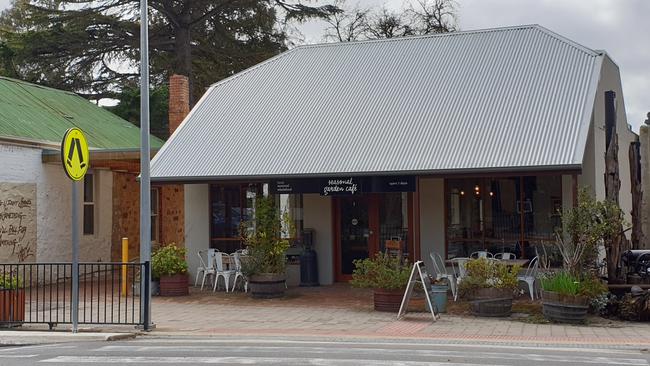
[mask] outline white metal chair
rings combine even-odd
[[[470,256],[470,258],[493,258],[493,254],[487,251],[475,251],[477,252],[473,252]]]
[[[534,296],[535,282],[537,278],[538,273],[539,261],[539,257],[536,256],[529,262],[527,270],[523,276],[518,276],[518,281],[525,282],[528,284],[528,287],[531,298],[531,300],[534,300]]]
[[[226,270],[225,267],[225,263],[224,258],[229,259],[230,257],[227,253],[217,252],[214,258],[214,262],[216,270],[215,271],[215,280],[214,284],[213,293],[217,289],[220,276],[223,277],[225,284],[225,288],[226,292],[229,292],[229,286],[230,276],[236,272],[230,269]]]
[[[505,252],[501,252],[503,253],[498,253],[494,255],[495,260],[496,259],[503,260],[512,260],[517,259],[516,255],[513,253]]]
[[[445,263],[441,256],[437,253],[431,252],[430,255],[433,264],[435,275],[435,280],[447,279],[450,285],[451,290],[455,302],[457,299],[457,281],[456,276],[452,273],[448,273],[446,268]]]
[[[195,281],[195,286],[197,286],[199,274],[203,274],[201,287],[201,291],[203,288],[205,283],[205,279],[209,276],[214,276],[215,272],[214,263],[214,256],[217,249],[210,249],[206,250],[202,250],[197,253],[199,257],[201,265],[197,269],[197,273]],[[204,255],[207,256],[204,261]]]
[[[233,289],[235,289],[237,284],[237,279],[241,278],[244,284],[244,291],[247,292],[248,280],[244,275],[242,271],[241,260],[240,255],[241,257],[241,251],[238,251],[232,254],[231,255],[231,256],[235,264],[235,270],[234,268],[235,274],[234,272],[235,275],[233,283]]]
[[[465,264],[472,258],[460,257],[456,257],[451,260],[452,267],[452,271],[453,271],[456,278],[456,285],[459,285],[463,279],[464,278],[466,277],[467,273]],[[456,266],[453,265],[456,264]]]

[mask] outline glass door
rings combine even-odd
[[[354,268],[353,260],[367,258],[374,253],[374,226],[372,201],[366,196],[357,196],[353,197],[343,197],[339,198],[339,259],[339,272],[338,274],[339,280],[346,280],[350,278]]]

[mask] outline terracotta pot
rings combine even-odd
[[[542,291],[543,315],[549,320],[564,323],[583,323],[586,319],[589,307],[589,299],[584,296],[565,295],[554,292],[546,291]]]
[[[25,318],[25,289],[2,289],[0,292],[0,322],[14,323],[22,323]]]
[[[375,289],[373,294],[374,302],[374,310],[378,311],[389,312],[393,312],[398,313],[404,293],[404,289],[394,290],[379,289]]]
[[[168,276],[161,276],[160,281],[160,296],[184,296],[189,295],[189,290],[188,273],[179,274]]]
[[[286,285],[286,278],[285,274],[262,273],[254,275],[249,278],[248,285],[252,297],[257,298],[276,298],[284,296]]]

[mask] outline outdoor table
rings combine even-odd
[[[509,266],[519,265],[519,266],[523,267],[528,264],[530,260],[528,259],[509,259],[507,260],[497,260],[501,263],[505,264]]]
[[[523,267],[524,266],[528,264],[530,260],[528,259],[512,259],[504,260],[494,259],[494,260],[507,265],[510,266],[519,265]],[[458,258],[454,258],[445,260],[445,265],[450,266],[455,265],[462,261],[464,261],[473,260],[466,257],[456,257]]]

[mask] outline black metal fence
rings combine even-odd
[[[8,326],[26,323],[40,323],[47,324],[52,328],[58,324],[72,324],[72,263],[8,263],[0,265],[0,325]],[[140,300],[140,283],[148,284],[149,263],[96,263],[79,263],[79,290],[78,323],[100,325],[145,325],[149,309],[148,299]]]

